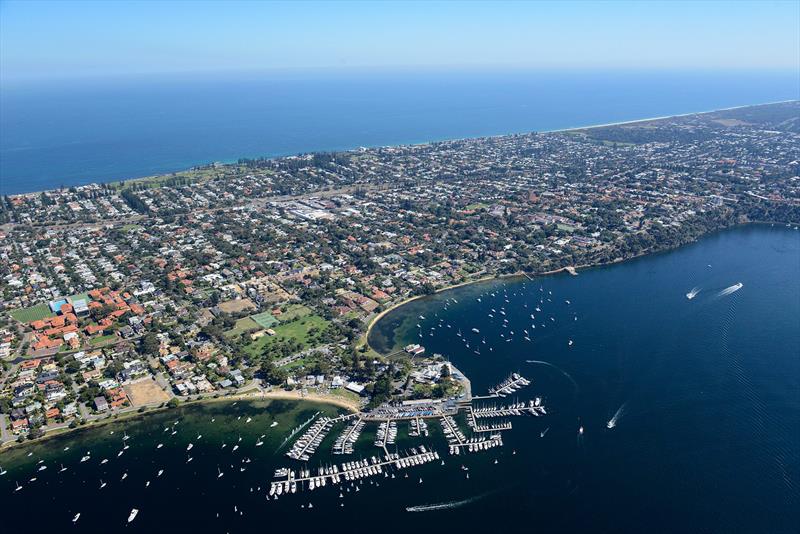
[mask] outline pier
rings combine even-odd
[[[490,397],[504,397],[511,394],[524,387],[531,384],[531,381],[522,376],[517,373],[513,373],[510,377],[500,384],[489,390]]]
[[[356,414],[348,414],[331,419],[326,417],[321,418],[317,421],[300,437],[286,454],[290,458],[297,460],[307,461],[314,453],[334,424],[355,417]]]
[[[498,447],[503,445],[502,436],[499,432],[491,435],[488,438],[482,435],[480,436],[471,438],[460,443],[451,443],[449,447],[449,451],[451,455],[458,455],[462,452],[478,452],[488,450],[492,448]]]
[[[391,420],[388,420],[380,423],[376,436],[375,445],[383,448],[386,455],[389,455],[387,445],[394,444],[397,434],[397,425],[395,421]]]
[[[470,411],[471,416],[476,419],[483,418],[506,417],[513,416],[530,415],[537,416],[546,414],[545,408],[541,403],[541,399],[537,398],[526,403],[522,402],[518,403],[514,403],[506,406],[486,406],[477,408],[473,407]]]
[[[333,454],[341,455],[342,454],[353,454],[354,446],[358,439],[366,423],[360,416],[355,421],[354,420],[336,440],[333,446]]]
[[[429,463],[440,458],[438,452],[428,450],[421,445],[417,448],[412,448],[410,455],[387,454],[383,458],[372,456],[369,460],[363,459],[325,467],[319,467],[315,475],[308,469],[302,469],[296,472],[288,468],[283,468],[276,470],[275,477],[285,479],[271,482],[269,495],[276,497],[284,493],[294,493],[305,488],[310,490],[330,484],[335,485],[345,481],[353,481],[383,474],[388,477],[386,469],[393,467],[398,470],[404,469]]]

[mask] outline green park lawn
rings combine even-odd
[[[310,347],[310,342],[308,334],[311,329],[315,327],[319,331],[325,330],[329,324],[327,320],[320,316],[315,314],[311,314],[303,317],[295,321],[280,324],[274,327],[275,336],[263,336],[247,345],[245,349],[248,353],[254,356],[260,355],[267,344],[279,340],[288,340],[292,339],[296,340],[305,348]]]

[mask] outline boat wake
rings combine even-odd
[[[549,366],[555,369],[565,376],[573,385],[577,393],[580,389],[577,383],[572,376],[562,369],[555,365],[551,363],[545,361],[535,360],[526,360],[526,363],[533,364],[540,364]]]
[[[743,284],[740,282],[724,289],[717,294],[718,297],[723,297],[731,294],[734,293],[743,287]]]
[[[623,403],[619,408],[611,419],[607,423],[607,429],[611,429],[615,428],[618,423],[623,416],[626,403]]]
[[[455,509],[477,501],[489,495],[489,493],[485,493],[480,495],[463,500],[421,505],[405,507],[407,512],[422,512],[444,510]]]
[[[694,298],[699,293],[701,289],[698,287],[694,287],[686,294],[686,298],[690,300]]]

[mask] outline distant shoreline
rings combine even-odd
[[[799,101],[796,99],[790,99],[763,103],[734,106],[705,111],[684,113],[631,120],[586,126],[582,126],[558,129],[554,130],[544,130],[537,133],[554,133],[576,131],[593,129],[607,127],[618,126],[641,123],[663,120],[680,117],[685,117],[695,115],[701,115],[726,111],[789,103]]]
[[[362,147],[373,148],[402,147],[415,147],[444,142],[452,142],[479,139],[494,139],[518,135],[563,133],[600,128],[626,125],[671,119],[672,118],[707,114],[733,110],[781,104],[800,101],[800,99],[785,100],[735,106],[702,111],[698,111],[606,123],[577,126],[548,130],[532,130],[525,132],[469,137],[461,137],[445,138],[414,143],[402,143],[391,145],[364,145],[338,150],[312,150],[301,154],[339,153],[345,153],[355,151]],[[103,182],[92,182],[84,184],[65,186],[64,190],[73,187],[82,187],[105,184],[118,186],[122,183],[130,183],[145,182],[162,178],[168,177],[172,174],[188,172],[207,166],[216,165],[232,165],[236,163],[233,159],[228,161],[216,161],[201,163],[188,167],[164,172],[159,174],[116,179]],[[3,193],[10,197],[23,197],[37,195],[47,192],[58,191],[62,188],[53,188],[20,193]],[[275,160],[288,157],[295,154],[284,154],[286,155],[265,156],[265,160]]]

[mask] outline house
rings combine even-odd
[[[104,396],[99,396],[94,399],[94,405],[95,409],[99,412],[104,412],[108,410],[108,403]]]
[[[230,375],[232,379],[236,384],[239,388],[240,387],[245,384],[245,379],[242,374],[241,370],[236,369],[236,370],[231,371]]]
[[[360,395],[364,395],[365,386],[362,385],[355,382],[349,382],[345,388],[346,389],[350,391],[354,392]]]
[[[25,419],[20,419],[12,421],[11,426],[12,432],[15,434],[27,433],[29,426],[28,420],[24,418]]]

